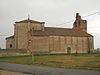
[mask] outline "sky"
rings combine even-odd
[[[99,34],[100,28],[100,0],[0,0],[0,46],[1,48],[5,48],[6,46],[6,42],[5,38],[14,34],[14,25],[13,25],[16,21],[20,21],[28,18],[28,13],[30,17],[30,19],[38,21],[46,22],[45,26],[48,27],[57,27],[72,28],[74,20],[75,20],[75,14],[78,13],[82,16],[84,20],[87,20],[88,26],[88,33],[92,34],[94,37],[94,47],[96,48],[100,48],[100,32]],[[85,17],[86,16],[88,17]],[[66,24],[63,24],[64,23]]]

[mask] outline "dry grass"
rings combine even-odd
[[[100,70],[100,53],[96,53],[92,54],[79,54],[78,56],[70,55],[45,55],[35,56],[34,59],[35,57],[34,62],[31,57],[32,56],[24,56],[12,57],[8,57],[0,58],[0,61],[14,63],[22,64],[35,65],[48,66],[53,67],[66,68],[81,69],[96,70]]]

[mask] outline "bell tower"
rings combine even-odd
[[[78,14],[80,13],[76,13],[76,19],[74,23],[73,24],[73,28],[76,29],[77,29],[87,32],[87,21],[82,19],[80,15]]]

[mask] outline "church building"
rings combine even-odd
[[[88,33],[87,32],[87,21],[82,19],[80,15],[78,14],[80,13],[76,13],[76,18],[72,28],[65,28],[49,27],[45,27],[45,22],[33,21],[35,20],[28,19],[16,22],[15,21],[14,28],[14,35],[6,38],[6,48],[9,49],[25,49],[36,52],[41,53],[67,53],[65,54],[70,53],[88,53],[93,51],[94,49],[94,42],[93,42],[94,40],[92,35]]]

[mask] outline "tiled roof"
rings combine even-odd
[[[41,24],[46,22],[41,22],[33,20],[27,19],[25,20],[24,20],[16,22],[14,23],[25,23],[29,22],[34,23],[41,23]]]
[[[49,27],[45,27],[45,30],[43,31],[34,30],[32,33],[33,36],[43,36],[47,35],[45,36],[49,35],[62,36],[67,36],[80,37],[88,37],[93,35],[90,35],[90,34],[80,30],[68,28],[59,28]]]
[[[45,36],[49,35],[47,31],[35,30],[32,32],[32,35],[38,35]]]
[[[9,39],[14,38],[14,34],[13,36],[8,37],[5,39]]]

